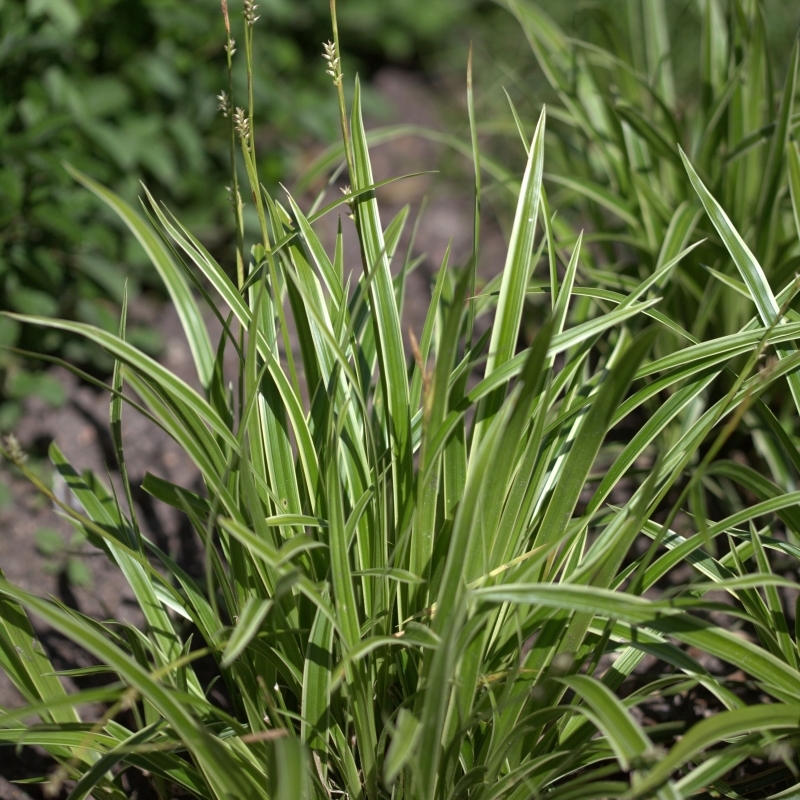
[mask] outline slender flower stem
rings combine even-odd
[[[253,75],[252,64],[253,42],[253,27],[258,18],[255,14],[257,6],[250,0],[245,0],[243,10],[245,21],[244,35],[245,37],[245,54],[247,73],[248,101],[248,114],[251,131],[253,128],[254,103],[253,90]]]
[[[264,205],[261,185],[258,178],[255,149],[253,116],[254,112],[252,59],[253,53],[253,26],[259,17],[254,14],[258,6],[251,0],[245,0],[243,8],[245,23],[245,55],[247,74],[248,96],[248,108],[246,114],[242,109],[238,109],[235,115],[252,196],[256,209],[273,292],[274,302],[277,309],[280,329],[291,380],[297,396],[301,395],[286,321],[277,267],[270,241],[268,225]]]
[[[221,4],[226,33],[226,42],[225,49],[227,57],[228,87],[229,87],[226,107],[223,112],[229,120],[229,152],[231,171],[230,199],[234,215],[236,234],[236,271],[237,287],[241,293],[245,281],[244,266],[244,234],[243,205],[240,192],[236,159],[236,132],[233,114],[233,56],[235,52],[235,43],[231,36],[231,30],[227,0],[221,0]],[[240,373],[238,381],[238,413],[241,420],[244,407],[244,377]],[[243,326],[239,325],[239,347],[243,349],[245,332]]]
[[[480,154],[475,116],[473,88],[473,47],[471,42],[468,54],[467,83],[467,98],[474,169],[474,193],[473,244],[471,261],[469,267],[471,274],[468,292],[467,327],[466,341],[468,346],[472,345],[475,313],[475,301],[471,299],[476,293],[477,266],[480,247],[481,203],[481,177]]]
[[[221,0],[221,5],[226,31],[226,42],[225,49],[227,57],[228,85],[228,92],[226,103],[221,96],[221,109],[229,120],[229,154],[231,166],[232,183],[230,189],[230,198],[234,214],[236,233],[236,261],[237,285],[240,290],[244,284],[244,251],[243,206],[241,199],[236,163],[236,134],[232,112],[233,102],[233,56],[235,52],[235,42],[231,37],[231,31],[227,0]],[[223,101],[227,107],[222,109]]]
[[[341,56],[336,9],[336,0],[330,0],[333,38],[333,54],[336,61],[336,67],[337,73],[334,77],[334,83],[337,89],[342,133],[349,175],[351,184],[355,185],[355,171],[345,100],[341,68]]]

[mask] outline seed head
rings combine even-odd
[[[240,192],[239,194],[238,189],[235,194],[232,186],[225,186],[228,196],[229,200],[233,206],[238,208],[242,208],[244,204],[242,202]]]
[[[258,7],[252,0],[244,0],[243,7],[243,14],[247,25],[252,27],[260,17],[254,14]]]
[[[217,97],[218,101],[218,109],[222,114],[223,118],[229,118],[231,111],[231,105],[230,100],[225,91],[223,89]]]
[[[323,44],[323,56],[327,63],[328,68],[325,72],[332,77],[335,86],[340,86],[343,76],[340,66],[340,58],[336,56],[336,49],[335,44],[329,41]]]
[[[28,458],[28,456],[24,451],[19,442],[14,434],[8,434],[4,439],[4,443],[7,449],[7,455],[9,459],[15,466],[20,467],[24,465]]]
[[[237,132],[242,139],[246,141],[249,140],[250,134],[250,122],[244,109],[240,107],[237,107],[233,115],[234,125]]]
[[[353,198],[346,199],[346,203],[350,211],[351,212],[347,215],[350,219],[355,221],[355,202]],[[346,197],[351,194],[351,187],[348,185],[344,187],[340,187],[340,190]]]
[[[230,40],[229,44],[224,45],[224,48],[227,54],[232,57],[236,53],[235,42],[234,38]]]

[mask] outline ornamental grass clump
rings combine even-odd
[[[399,319],[410,258],[398,251],[407,209],[384,226],[380,215],[356,80],[348,113],[334,8],[332,41],[323,51],[341,112],[343,162],[351,188],[328,205],[306,214],[293,197],[273,198],[259,182],[253,133],[257,125],[251,97],[224,96],[231,139],[231,197],[238,235],[228,270],[167,210],[146,194],[147,221],[87,175],[71,173],[124,220],[159,272],[181,319],[196,370],[199,392],[127,341],[124,304],[118,334],[76,322],[15,315],[22,322],[76,333],[104,347],[116,360],[111,395],[111,430],[124,493],[71,466],[54,442],[49,455],[75,500],[62,503],[29,469],[15,439],[3,452],[125,576],[146,623],[142,631],[120,621],[98,621],[0,580],[0,663],[29,705],[0,713],[0,740],[44,747],[57,763],[47,787],[70,798],[125,798],[128,769],[149,775],[153,797],[240,798],[472,798],[686,798],[707,789],[732,797],[728,781],[740,764],[791,778],[800,714],[798,635],[782,610],[781,588],[796,585],[770,568],[775,553],[795,558],[800,495],[720,456],[731,436],[756,436],[746,421],[758,413],[773,426],[759,429],[797,470],[800,463],[793,430],[784,430],[764,402],[787,383],[795,398],[800,323],[787,316],[797,283],[774,295],[757,260],[686,158],[686,174],[720,238],[753,293],[757,310],[734,333],[697,340],[661,307],[679,268],[695,246],[674,225],[663,231],[666,258],[618,290],[578,281],[587,249],[580,236],[567,247],[559,236],[542,187],[546,111],[530,139],[503,271],[489,287],[476,285],[480,221],[480,153],[468,80],[476,188],[474,252],[466,265],[440,264],[420,340],[405,352]],[[145,415],[184,449],[203,479],[200,494],[148,473],[141,488],[185,514],[204,547],[205,574],[197,580],[141,533],[122,447],[122,409]],[[28,614],[81,645],[113,681],[69,695],[33,632]],[[699,692],[716,713],[694,724],[655,724],[642,710],[655,701]],[[761,501],[750,506],[722,496],[722,520],[707,519],[704,493],[721,477],[742,481]],[[251,63],[258,13],[249,2],[235,48],[226,6],[227,53]],[[533,291],[550,296],[530,347],[519,348],[525,296]],[[319,239],[313,223],[338,209],[344,213],[332,252]],[[259,239],[246,253],[242,199],[257,211]],[[764,703],[752,706],[725,674],[740,669]],[[341,224],[356,228],[361,263],[346,258]],[[687,562],[696,576],[689,586],[658,591]],[[216,316],[223,333],[213,344],[198,299]],[[99,719],[78,713],[89,704],[104,704]],[[630,680],[647,655],[658,664]],[[226,353],[239,365],[234,381],[226,371]],[[774,349],[780,357],[765,368],[760,357]],[[729,604],[706,599],[711,591],[728,594]],[[654,354],[654,342],[671,342],[666,355]],[[765,768],[752,756],[779,760]]]

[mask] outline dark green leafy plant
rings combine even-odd
[[[231,135],[259,216],[260,240],[246,260],[239,213],[237,247],[226,271],[177,218],[148,197],[152,229],[119,197],[75,169],[76,179],[106,201],[144,245],[181,317],[201,388],[198,392],[126,340],[126,303],[117,334],[85,323],[14,314],[15,321],[80,335],[104,348],[117,362],[110,391],[112,434],[124,485],[124,501],[95,477],[79,475],[53,443],[50,459],[84,512],[62,502],[30,471],[13,437],[3,451],[124,574],[147,623],[143,633],[124,623],[101,623],[0,580],[0,664],[31,705],[0,714],[0,739],[42,745],[58,763],[50,788],[69,787],[69,798],[123,798],[125,769],[146,770],[158,797],[353,798],[689,798],[706,788],[734,797],[725,778],[752,755],[785,758],[789,775],[800,716],[800,656],[778,591],[797,584],[773,571],[768,554],[796,555],[773,519],[798,535],[797,493],[717,456],[733,434],[764,437],[746,422],[756,412],[770,422],[775,449],[796,471],[800,463],[795,440],[762,402],[779,386],[797,384],[799,324],[786,314],[796,283],[775,295],[752,253],[688,159],[680,161],[696,195],[755,303],[755,312],[732,332],[695,339],[665,307],[680,267],[697,245],[682,240],[662,263],[615,289],[578,281],[589,251],[581,236],[565,244],[544,195],[546,113],[542,111],[527,152],[504,269],[496,282],[474,295],[481,203],[475,205],[475,251],[465,269],[442,262],[413,362],[404,353],[399,321],[408,263],[397,250],[407,210],[384,226],[376,198],[357,79],[349,114],[334,9],[333,42],[325,50],[338,98],[349,193],[307,216],[291,196],[282,203],[260,183],[250,101],[231,104]],[[123,401],[168,433],[194,461],[206,487],[202,496],[149,474],[142,488],[186,514],[205,547],[205,576],[196,581],[141,534],[125,472],[120,428]],[[86,648],[115,682],[69,696],[33,634],[28,612]],[[718,713],[689,727],[651,724],[636,712],[655,699],[701,691]],[[314,220],[347,204],[358,236],[362,273],[353,275],[341,232],[329,253],[314,231]],[[723,478],[749,488],[761,501],[749,506],[722,491],[720,522],[707,519],[704,488]],[[550,296],[531,346],[517,349],[525,297],[530,291]],[[742,673],[768,702],[750,706],[731,680],[700,663],[708,655]],[[224,325],[220,343],[213,347],[188,277]],[[247,4],[240,52],[252,76],[255,10]],[[688,562],[701,580],[659,594],[660,581]],[[78,709],[90,701],[108,704],[99,721],[84,723]],[[223,367],[226,349],[235,354],[239,378],[228,384]],[[668,336],[691,342],[679,352],[654,350]],[[630,680],[647,654],[663,666]],[[492,326],[477,338],[476,318],[492,314]],[[212,662],[212,686],[201,677],[200,659]],[[763,370],[759,358],[774,348],[779,359]],[[287,315],[296,331],[299,352],[292,352]],[[724,592],[731,603],[713,602],[708,592]],[[713,549],[724,534],[731,547]]]

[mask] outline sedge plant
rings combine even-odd
[[[129,769],[148,774],[154,797],[245,798],[475,799],[691,797],[706,789],[729,797],[731,772],[753,756],[778,755],[791,779],[800,705],[797,634],[789,625],[780,592],[794,583],[771,568],[768,552],[794,553],[781,525],[800,532],[796,494],[720,456],[727,441],[785,385],[796,399],[799,323],[786,318],[795,283],[774,296],[752,251],[687,159],[688,180],[754,296],[756,311],[734,332],[700,340],[660,307],[681,264],[697,244],[672,243],[670,255],[632,286],[614,289],[579,281],[588,246],[560,238],[542,188],[547,117],[543,109],[527,150],[504,267],[495,285],[476,291],[475,270],[480,248],[480,180],[476,181],[474,252],[466,265],[440,264],[421,336],[406,353],[399,320],[410,257],[398,251],[408,209],[384,225],[376,196],[357,78],[348,108],[333,4],[333,37],[324,52],[341,114],[343,166],[350,178],[347,194],[306,214],[293,196],[273,197],[260,184],[256,164],[252,97],[226,97],[234,175],[231,196],[239,233],[227,271],[179,221],[147,193],[144,219],[112,192],[74,169],[72,175],[113,209],[144,247],[178,311],[196,370],[197,390],[127,341],[125,303],[117,335],[83,323],[16,315],[18,321],[85,336],[115,357],[110,419],[123,493],[72,466],[53,442],[49,456],[77,502],[64,503],[28,469],[17,440],[7,439],[3,454],[54,502],[63,516],[124,573],[145,621],[143,629],[112,620],[96,620],[0,579],[0,663],[28,705],[0,711],[0,741],[42,746],[55,760],[48,790],[78,798],[123,798]],[[123,410],[144,415],[182,447],[202,477],[202,494],[147,473],[141,488],[187,515],[204,549],[204,574],[193,578],[142,533],[122,447]],[[113,679],[104,686],[69,694],[35,635],[29,614],[81,645]],[[654,699],[703,691],[719,713],[692,726],[650,724],[639,710]],[[745,484],[760,500],[749,508],[731,498],[720,522],[697,512],[708,481]],[[247,1],[237,48],[225,2],[228,54],[252,63],[257,12]],[[742,672],[768,702],[751,706],[731,682],[703,665],[702,654]],[[549,298],[531,345],[519,348],[525,296],[534,289]],[[326,249],[313,223],[338,209],[345,212],[333,248]],[[665,578],[688,562],[698,579],[672,595],[658,594]],[[260,233],[249,254],[244,249],[242,197],[255,206]],[[793,436],[770,416],[775,447],[800,467]],[[345,249],[341,225],[354,224],[360,249],[354,264]],[[218,320],[222,333],[214,346],[200,303]],[[632,680],[647,655],[659,665]],[[481,337],[474,321],[487,314],[493,322]],[[728,593],[727,605],[705,598],[709,591]],[[85,719],[82,709],[100,703],[104,713]],[[671,337],[666,356],[654,354],[654,344]],[[478,137],[472,136],[472,155],[480,177]],[[226,354],[236,361],[236,376],[226,372]],[[761,356],[778,353],[766,369]]]
[[[600,6],[584,9],[584,38],[572,37],[549,17],[542,6],[528,0],[509,0],[504,4],[518,21],[544,78],[557,99],[550,111],[554,119],[550,165],[544,180],[556,202],[572,206],[557,224],[564,239],[576,238],[582,226],[591,229],[587,237],[603,255],[603,266],[587,258],[584,275],[612,290],[632,286],[641,278],[643,269],[658,268],[693,240],[706,239],[704,245],[679,265],[661,306],[698,337],[738,331],[751,313],[753,288],[731,258],[724,240],[696,201],[686,159],[711,193],[720,201],[776,291],[791,283],[797,270],[796,208],[800,170],[794,135],[799,119],[795,106],[798,56],[797,37],[784,65],[767,31],[775,9],[760,1],[705,0],[682,7],[674,31],[667,20],[678,11],[663,0],[627,0],[620,20]],[[675,45],[681,38],[688,40],[689,77],[679,75]],[[783,16],[787,25],[799,24],[789,12]],[[499,178],[504,168],[492,162]]]

